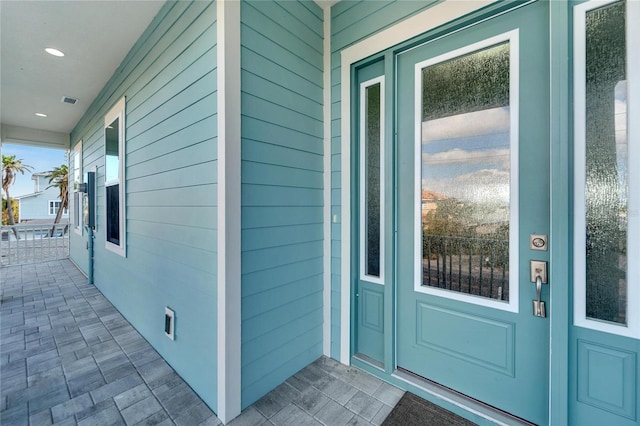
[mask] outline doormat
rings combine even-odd
[[[382,424],[382,426],[471,426],[476,424],[444,409],[409,392],[406,392]]]

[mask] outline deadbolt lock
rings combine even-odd
[[[530,249],[533,250],[543,251],[547,251],[548,247],[548,239],[547,235],[537,234],[530,234]]]

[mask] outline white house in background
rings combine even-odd
[[[30,194],[15,197],[19,202],[19,218],[20,222],[27,222],[36,220],[41,221],[49,221],[53,222],[62,202],[59,198],[59,190],[55,187],[49,187],[49,181],[48,172],[38,172],[31,175],[34,182],[34,192]],[[68,221],[68,211],[66,208],[61,219],[64,222]]]

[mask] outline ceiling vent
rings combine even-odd
[[[61,102],[73,105],[77,103],[78,101],[78,99],[70,97],[64,96],[63,95]]]

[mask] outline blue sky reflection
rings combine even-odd
[[[422,189],[438,193],[467,202],[499,204],[505,206],[509,206],[510,162],[509,107],[499,107],[425,121],[422,124]]]

